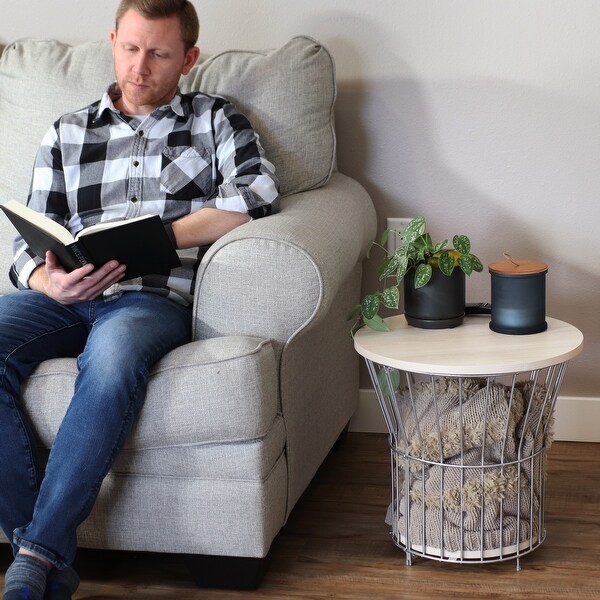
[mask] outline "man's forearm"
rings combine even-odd
[[[177,220],[172,223],[172,230],[176,240],[178,249],[183,249],[211,244],[230,231],[251,220],[249,215],[245,213],[229,211],[213,208],[205,208]]]

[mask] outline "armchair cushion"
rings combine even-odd
[[[35,156],[40,143],[47,130],[58,117],[67,112],[78,109],[100,98],[110,82],[114,80],[114,72],[109,42],[93,42],[72,46],[53,40],[39,40],[27,39],[18,41],[6,47],[0,58],[0,154],[2,161],[0,172],[0,202],[11,198],[22,201],[26,200]]]
[[[151,371],[143,413],[125,447],[140,451],[150,449],[253,440],[264,437],[272,426],[278,411],[277,370],[274,350],[270,342],[258,338],[242,336],[230,336],[188,343],[170,352]],[[78,369],[73,359],[52,359],[39,365],[23,386],[23,398],[43,448],[50,447],[69,403]]]
[[[201,63],[182,82],[182,90],[199,89],[210,94],[222,95],[232,101],[249,119],[259,134],[267,156],[275,165],[282,195],[288,195],[322,186],[327,182],[334,166],[335,148],[335,137],[333,125],[333,111],[336,92],[334,62],[326,48],[310,38],[299,35],[280,48],[263,52],[234,50],[218,54]]]

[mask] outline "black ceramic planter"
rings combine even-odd
[[[431,280],[424,286],[418,289],[414,289],[414,270],[404,279],[404,304],[405,316],[408,324],[418,328],[433,329],[453,328],[463,323],[465,311],[465,274],[461,269],[455,268],[451,276],[446,276],[438,269],[434,269]]]

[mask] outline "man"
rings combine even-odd
[[[175,246],[182,251],[182,266],[165,275],[152,275],[124,282],[125,265],[110,260],[106,265],[87,265],[67,274],[51,252],[43,259],[35,256],[19,236],[16,240],[11,278],[21,291],[0,298],[0,526],[12,542],[16,557],[5,577],[4,599],[61,600],[72,596],[79,582],[71,566],[76,554],[76,529],[90,513],[102,481],[123,446],[144,401],[147,376],[153,364],[173,348],[189,340],[194,275],[201,252],[192,249],[208,245],[237,226],[275,211],[278,203],[277,180],[248,121],[226,100],[197,93],[183,96],[178,89],[179,76],[188,73],[197,60],[198,18],[188,0],[122,0],[111,37],[116,80],[100,101],[57,120],[41,143],[34,169],[28,205],[63,224],[73,232],[96,222],[159,213]],[[42,360],[67,356],[77,357],[79,370],[72,399],[53,444],[44,474],[37,463],[35,438],[20,401],[20,383]]]

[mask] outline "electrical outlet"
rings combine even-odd
[[[400,246],[403,232],[412,219],[413,218],[387,218],[387,228],[390,230],[387,241],[387,249],[390,254],[395,253],[396,249]]]

